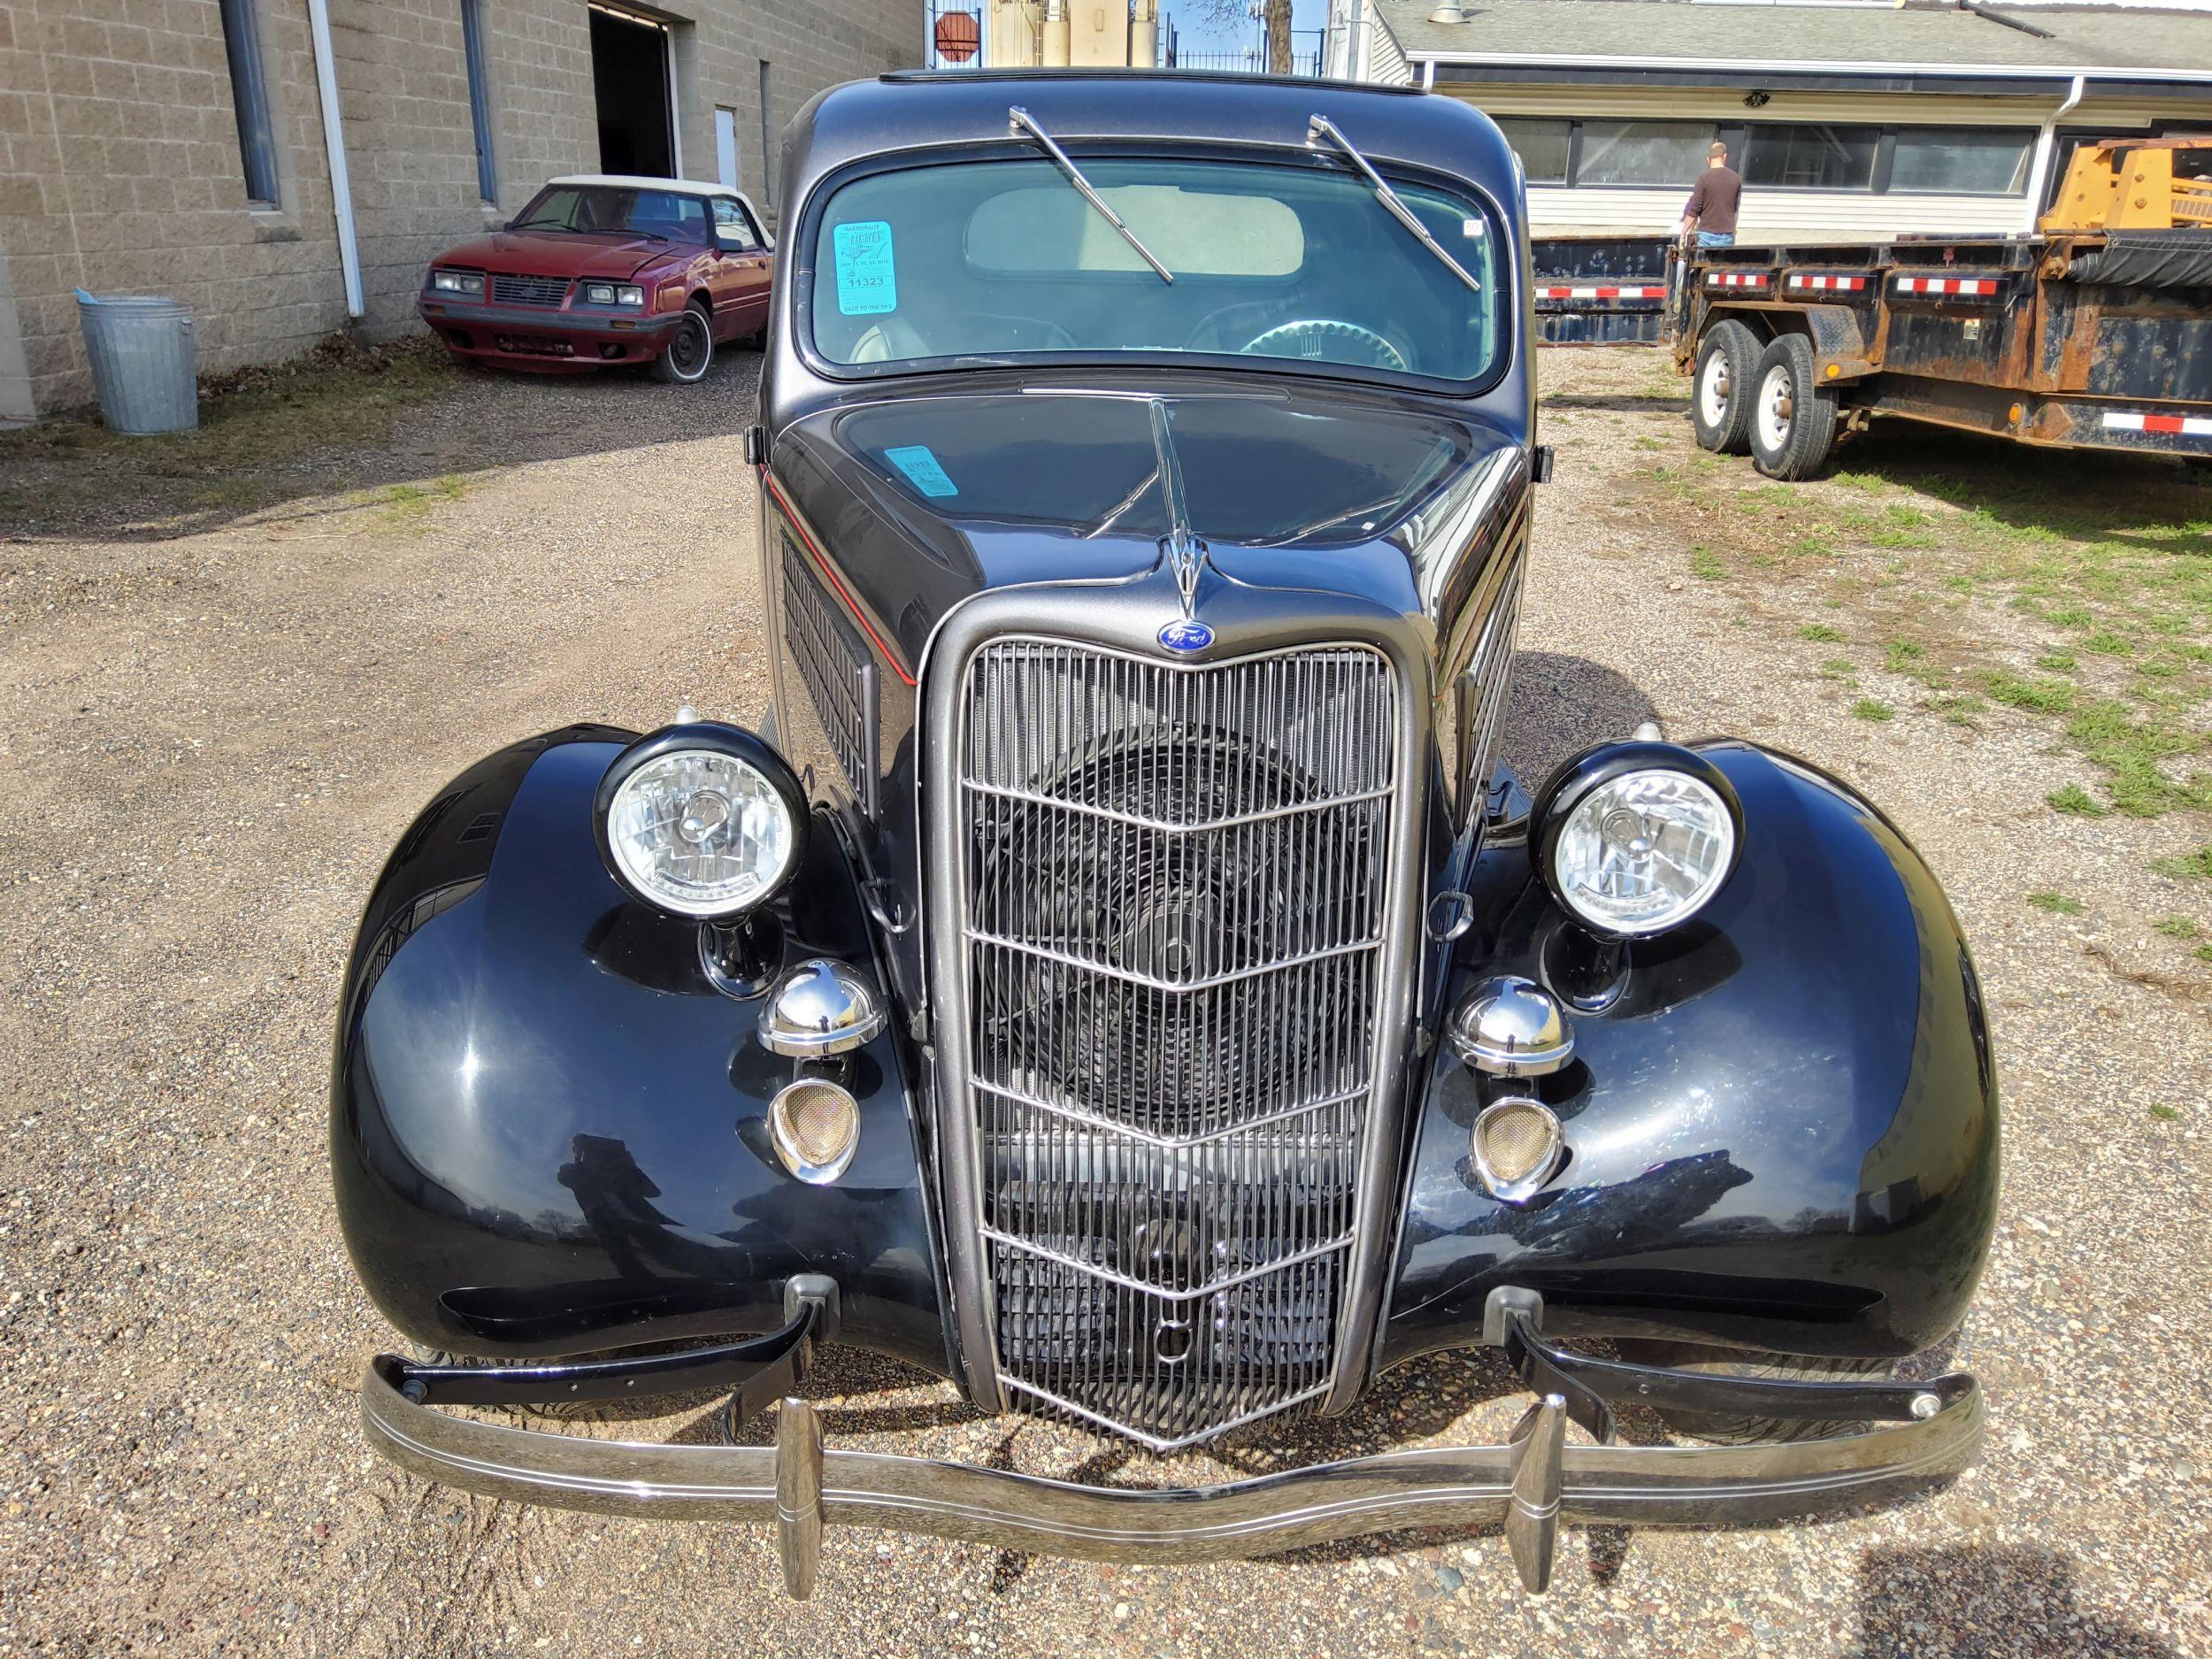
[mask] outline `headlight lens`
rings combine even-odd
[[[1647,936],[1678,926],[1703,908],[1733,868],[1737,842],[1736,819],[1729,803],[1705,779],[1672,769],[1654,768],[1624,772],[1591,787],[1568,810],[1552,848],[1552,874],[1555,895],[1581,918],[1604,933],[1630,937]]]
[[[628,307],[641,307],[644,303],[644,293],[642,288],[636,285],[624,284],[618,287],[616,293],[616,303]]]
[[[677,914],[704,918],[728,916],[750,909],[772,895],[793,869],[801,846],[801,828],[789,795],[760,766],[721,749],[669,746],[651,754],[622,777],[606,806],[603,828],[609,861],[625,884],[650,902]]]
[[[612,304],[615,301],[615,285],[609,283],[586,283],[584,292],[587,302],[595,304]]]
[[[432,285],[434,291],[480,297],[484,291],[485,279],[482,273],[445,270],[433,270]]]

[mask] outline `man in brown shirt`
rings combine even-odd
[[[1709,149],[1709,165],[1695,184],[1685,207],[1678,234],[1686,239],[1694,228],[1700,248],[1725,247],[1733,243],[1742,189],[1742,178],[1727,165],[1726,146],[1716,141]]]

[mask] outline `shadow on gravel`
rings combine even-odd
[[[1859,1641],[1852,1659],[1889,1659],[1939,1652],[1964,1659],[2003,1659],[2031,1653],[2041,1659],[2177,1659],[2177,1651],[2161,1640],[2082,1608],[2076,1598],[2076,1563],[2055,1552],[2029,1548],[1989,1549],[1967,1547],[1921,1549],[1886,1548],[1867,1550],[1860,1566]]]
[[[1505,757],[1532,795],[1555,765],[1594,743],[1627,738],[1640,723],[1657,718],[1650,695],[1639,685],[1617,672],[1581,657],[1525,650],[1516,656],[1505,727]]]

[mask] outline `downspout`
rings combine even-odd
[[[2073,76],[2067,97],[2045,121],[2039,129],[2028,189],[2025,233],[2034,234],[2042,211],[2042,204],[2048,189],[2050,170],[2055,147],[2056,129],[2060,122],[2079,104],[2085,95],[2088,78],[2085,73]]]
[[[365,314],[362,273],[338,96],[338,89],[326,0],[308,0],[312,44],[347,310],[349,320],[358,322]]]

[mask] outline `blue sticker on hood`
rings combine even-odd
[[[1161,644],[1170,650],[1185,653],[1200,650],[1213,643],[1216,633],[1208,624],[1192,619],[1179,619],[1166,624],[1159,630],[1157,637]]]
[[[923,495],[933,498],[950,497],[959,494],[956,488],[930,449],[926,446],[915,445],[886,449],[885,458],[895,465]]]
[[[895,311],[897,303],[893,233],[887,221],[869,221],[838,225],[832,234],[834,275],[840,314],[849,316],[872,315]]]

